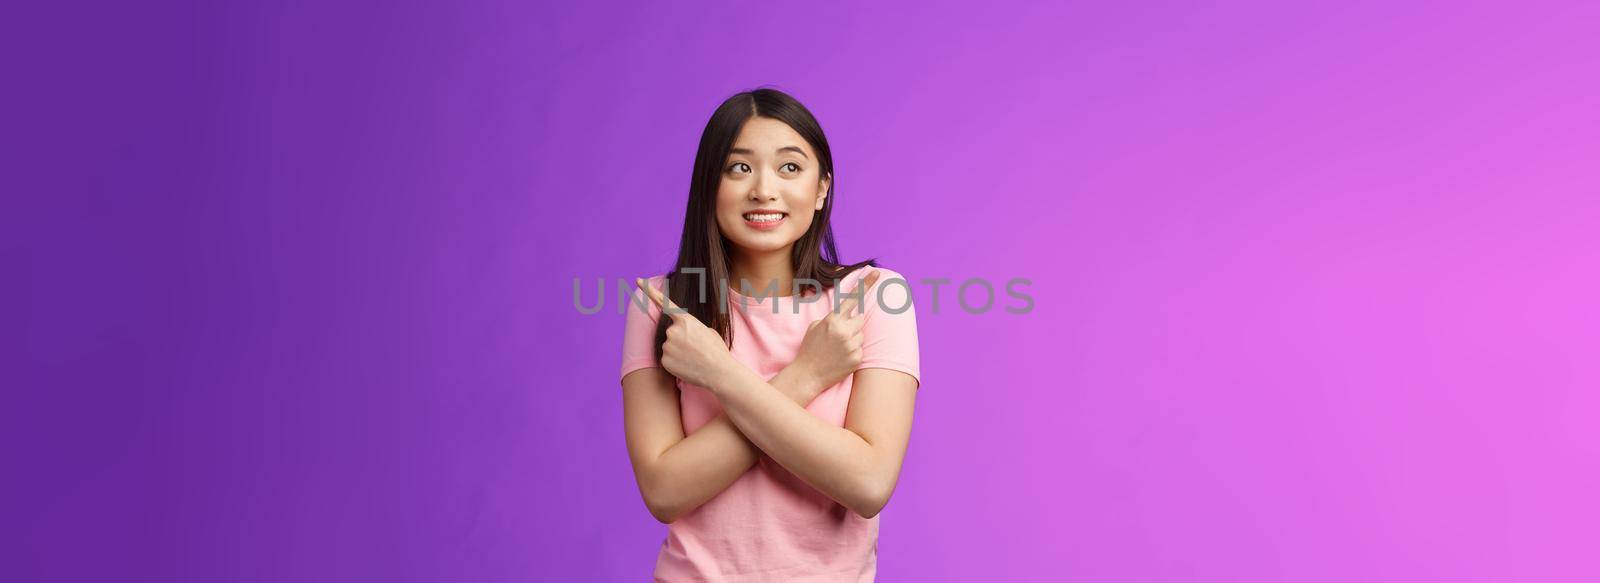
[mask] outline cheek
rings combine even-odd
[[[796,233],[796,237],[806,232],[810,227],[815,217],[815,211],[810,205],[795,208],[790,215],[790,223],[789,227],[792,232]]]
[[[741,212],[741,202],[737,196],[733,196],[725,192],[719,192],[716,202],[714,213],[719,225],[726,231],[730,226],[730,221],[735,221],[743,220],[738,216]]]
[[[799,192],[791,195],[786,198],[788,208],[794,213],[804,213],[811,214],[816,212],[816,205],[819,199],[816,195],[809,192]]]

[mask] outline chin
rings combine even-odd
[[[794,244],[798,238],[790,238],[784,234],[774,233],[764,233],[758,234],[742,233],[741,236],[729,239],[732,244],[742,250],[754,252],[769,252],[782,250]]]

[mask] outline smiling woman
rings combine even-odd
[[[740,183],[755,173],[747,159],[760,160],[766,157],[748,147],[733,147],[730,152],[735,158],[729,169],[732,180],[725,183],[732,195],[718,197],[719,222],[725,217],[724,208],[738,208],[744,206],[746,201],[739,200],[738,189],[750,186]],[[781,122],[768,118],[756,118],[746,122],[745,132],[749,142],[778,142],[798,138],[794,131]],[[780,175],[800,179],[808,174],[809,160],[804,150],[797,146],[788,145],[779,147],[772,153]],[[787,223],[788,212],[783,210],[789,206],[763,205],[740,214],[747,226],[760,231],[774,231]],[[817,182],[820,186],[819,191],[815,196],[815,210],[820,210],[825,205],[829,179],[818,177]],[[737,231],[723,224],[724,232]],[[751,202],[761,204],[759,199]],[[767,189],[776,190],[775,186]]]
[[[695,163],[676,271],[705,270],[700,278],[659,276],[640,281],[628,310],[621,369],[628,449],[640,491],[651,514],[669,526],[653,575],[657,581],[872,581],[875,577],[879,514],[895,488],[908,441],[920,374],[914,309],[906,286],[872,287],[899,274],[868,262],[840,265],[828,220],[834,201],[833,163],[826,139],[812,114],[790,96],[767,88],[734,95],[715,111],[702,136]],[[738,288],[705,294],[705,282],[738,282]],[[745,295],[752,284],[772,297]],[[796,280],[820,282],[802,293]],[[882,305],[907,306],[905,311],[887,312]]]

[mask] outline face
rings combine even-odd
[[[724,165],[717,195],[716,218],[722,233],[739,253],[762,253],[786,250],[807,232],[817,211],[823,209],[831,177],[821,176],[815,152],[803,138],[785,123],[771,118],[755,117],[745,123]]]

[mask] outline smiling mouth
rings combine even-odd
[[[777,229],[786,222],[787,214],[780,211],[761,210],[763,211],[747,212],[742,215],[746,226],[751,229],[758,231],[773,231]]]
[[[746,213],[742,215],[746,221],[757,224],[774,224],[786,217],[786,213],[776,212],[764,212],[762,213]]]

